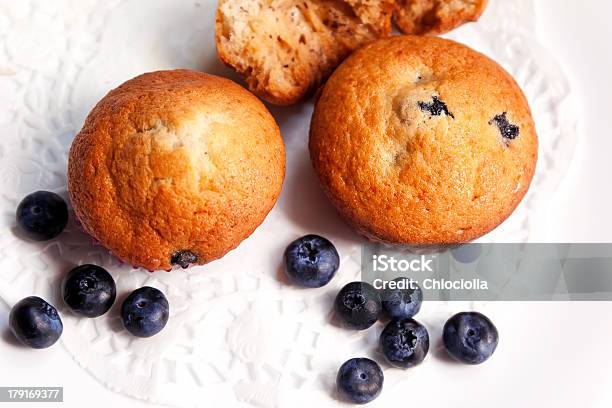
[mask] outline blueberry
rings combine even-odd
[[[381,297],[383,310],[393,319],[404,319],[411,318],[417,314],[421,307],[423,296],[421,289],[416,283],[407,278],[397,278],[392,281],[395,282],[405,282],[405,288],[402,289],[398,288],[394,289],[386,288],[382,291]]]
[[[16,338],[23,344],[32,348],[39,349],[47,348],[54,344],[61,336],[63,329],[63,325],[60,317],[56,309],[51,305],[39,297],[32,296],[23,299],[14,305],[9,316],[9,325]]]
[[[502,114],[497,115],[489,122],[489,126],[495,124],[498,128],[503,138],[507,140],[512,140],[518,137],[520,133],[520,128],[515,125],[510,123],[507,118],[507,112],[503,112]]]
[[[71,310],[77,314],[89,317],[97,317],[103,315],[110,309],[114,302],[116,297],[116,286],[112,277],[105,269],[95,265],[87,264],[76,267],[71,270],[64,279],[62,285],[62,297],[65,303]]]
[[[185,269],[189,267],[189,265],[198,262],[199,257],[194,253],[188,250],[181,250],[173,253],[169,262],[174,265],[178,265]]]
[[[374,361],[367,358],[354,358],[345,362],[340,368],[338,372],[336,382],[338,391],[342,398],[354,403],[363,404],[370,402],[378,397],[383,387],[384,375],[379,365]]]
[[[284,253],[285,271],[289,278],[295,283],[302,286],[314,288],[321,287],[327,284],[334,276],[338,270],[340,261],[338,253],[334,245],[327,239],[317,235],[306,235],[294,241],[287,246]]]
[[[411,368],[421,363],[427,354],[429,349],[429,336],[426,328],[415,320],[411,319],[397,319],[389,322],[382,332],[380,338],[380,345],[383,353],[391,365],[401,368]]]
[[[422,102],[418,102],[418,105],[421,110],[429,113],[433,116],[439,116],[443,113],[448,116],[454,119],[454,115],[449,111],[447,105],[436,96],[432,96],[432,103]]]
[[[491,321],[484,315],[476,312],[462,312],[451,317],[444,326],[443,331],[443,340],[445,348],[452,357],[461,362],[468,364],[480,364],[487,360],[494,352],[497,346],[499,338],[497,329]]]
[[[472,263],[476,261],[480,256],[482,252],[482,248],[481,244],[474,243],[470,244],[465,244],[451,250],[452,257],[458,262],[466,264]]]
[[[348,328],[360,330],[366,329],[373,325],[379,318],[382,312],[382,308],[380,296],[377,290],[370,284],[363,282],[351,282],[343,287],[339,292],[335,300],[335,312]]]
[[[48,240],[53,238],[60,234],[66,226],[68,219],[68,211],[66,202],[58,195],[54,193],[46,191],[37,191],[26,196],[20,203],[16,212],[16,217],[17,223],[22,229],[27,237],[33,240],[40,241]]]
[[[121,315],[124,327],[131,333],[138,337],[150,337],[160,332],[165,326],[168,320],[169,314],[169,304],[165,296],[162,292],[155,288],[145,286],[132,292],[124,301],[121,308]]]

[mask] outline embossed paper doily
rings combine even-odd
[[[329,314],[334,296],[343,284],[359,277],[359,238],[340,220],[320,190],[307,155],[307,130],[313,105],[309,103],[289,108],[271,108],[281,127],[287,148],[287,178],[279,203],[261,227],[235,251],[205,267],[150,274],[119,263],[103,249],[93,245],[72,221],[61,237],[44,244],[23,240],[15,227],[14,212],[21,197],[36,189],[53,190],[65,196],[66,155],[71,141],[94,103],[114,86],[142,72],[166,68],[187,67],[236,78],[216,60],[213,37],[215,1],[129,0],[92,0],[20,1],[0,0],[0,8],[0,154],[0,220],[3,230],[0,240],[0,296],[10,304],[27,295],[38,294],[58,304],[59,281],[65,272],[78,263],[97,263],[109,269],[118,282],[119,301],[107,315],[94,320],[76,318],[60,306],[65,326],[61,344],[85,370],[111,389],[143,400],[183,407],[228,404],[250,406],[327,406],[337,402],[333,391],[336,369],[347,358],[365,355],[381,360],[376,348],[380,325],[359,334],[336,327]],[[536,43],[532,1],[494,0],[480,22],[455,31],[450,37],[469,44],[496,59],[517,78],[531,103],[540,139],[540,160],[531,190],[512,217],[483,240],[525,242],[529,237],[530,221],[560,181],[571,157],[576,134],[568,84],[552,58]],[[321,233],[335,242],[342,257],[340,274],[325,288],[309,290],[298,289],[284,281],[280,261],[285,244],[307,232]],[[172,314],[166,330],[151,339],[135,339],[122,330],[117,308],[127,293],[144,284],[159,287],[168,295]],[[428,302],[419,316],[434,336],[450,312],[449,304]],[[385,366],[386,390],[397,385],[418,386],[418,378]],[[418,369],[426,374],[439,367],[433,362]],[[384,405],[387,392],[373,405]],[[435,350],[428,359],[436,361]]]

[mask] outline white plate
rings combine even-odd
[[[334,295],[344,283],[358,278],[360,239],[337,216],[321,192],[311,168],[306,148],[311,102],[288,108],[270,108],[281,126],[287,149],[287,178],[278,204],[255,234],[221,260],[203,267],[152,274],[123,265],[94,244],[72,222],[61,236],[47,244],[34,243],[19,239],[13,215],[20,198],[37,189],[53,190],[65,196],[66,151],[90,108],[110,89],[141,72],[185,66],[237,79],[217,61],[213,38],[215,1],[129,0],[91,0],[21,1],[0,0],[0,167],[0,207],[3,232],[0,238],[0,295],[9,305],[30,294],[42,295],[58,305],[59,279],[74,265],[93,262],[109,269],[118,282],[119,303],[128,292],[145,284],[158,287],[168,295],[171,306],[171,321],[162,333],[148,340],[133,339],[121,327],[116,306],[108,315],[94,320],[78,319],[61,308],[64,323],[63,346],[81,366],[109,388],[143,400],[177,406],[228,404],[250,406],[326,406],[338,404],[333,391],[336,369],[349,357],[368,355],[382,361],[375,349],[380,326],[358,334],[334,326],[328,318]],[[471,406],[514,406],[538,395],[537,379],[556,375],[565,367],[555,354],[568,352],[554,337],[560,325],[559,309],[570,315],[578,309],[564,305],[427,303],[418,318],[429,327],[433,345],[431,354],[420,368],[405,372],[385,366],[385,391],[372,407],[410,396],[410,402],[444,407],[454,402],[471,400]],[[465,42],[493,57],[514,74],[530,99],[540,138],[540,160],[531,191],[512,217],[483,240],[494,241],[528,241],[532,219],[561,180],[576,141],[575,125],[568,84],[550,56],[536,43],[532,1],[494,0],[480,22],[457,30],[449,37]],[[439,332],[446,318],[460,309],[476,307],[492,317],[502,334],[499,350],[491,361],[478,368],[451,365],[439,348]],[[334,240],[343,259],[339,276],[325,288],[303,291],[284,282],[280,257],[286,244],[296,237],[313,231]],[[546,401],[570,402],[573,375],[556,378],[557,390]],[[538,358],[550,357],[546,364],[538,364]],[[532,316],[527,323],[516,316]],[[514,394],[500,402],[499,395]],[[580,370],[580,362],[574,362],[573,370]]]

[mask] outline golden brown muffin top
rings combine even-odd
[[[378,41],[357,51],[339,67],[326,84],[317,103],[311,124],[310,141],[311,158],[324,190],[338,209],[356,229],[373,239],[405,244],[444,244],[470,241],[491,230],[511,214],[526,192],[534,173],[537,156],[537,137],[527,101],[515,81],[495,62],[465,46],[452,41],[430,37],[401,36]]]
[[[181,251],[194,255],[190,262],[205,263],[221,256],[236,246],[258,226],[272,207],[280,192],[285,168],[284,147],[279,130],[272,116],[258,99],[232,81],[207,74],[186,70],[149,72],[126,82],[106,95],[89,114],[82,129],[73,142],[70,152],[68,175],[70,197],[76,213],[86,231],[123,260],[152,270],[171,268],[171,257],[177,257]]]

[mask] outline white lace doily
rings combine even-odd
[[[183,407],[225,404],[268,407],[279,406],[328,406],[336,401],[333,390],[337,367],[349,357],[368,355],[382,361],[375,350],[380,326],[358,333],[340,329],[329,319],[333,298],[342,285],[359,277],[359,238],[338,217],[321,192],[307,155],[307,131],[312,109],[311,102],[290,108],[271,108],[281,127],[287,149],[287,177],[280,200],[263,225],[235,251],[208,266],[152,274],[123,265],[101,248],[93,245],[72,221],[62,235],[47,243],[34,243],[21,239],[15,225],[15,209],[22,196],[37,189],[53,190],[65,196],[66,155],[71,141],[82,125],[85,115],[108,90],[142,72],[184,66],[236,78],[218,63],[213,43],[215,1],[129,0],[89,0],[21,1],[0,0],[0,207],[3,232],[0,238],[0,296],[10,304],[32,293],[48,298],[60,307],[65,327],[61,344],[81,366],[109,388],[143,400]],[[532,1],[494,0],[480,22],[455,31],[450,37],[469,44],[493,57],[511,72],[525,90],[533,110],[540,139],[540,158],[535,179],[528,196],[510,219],[484,239],[499,241],[527,241],[531,219],[560,181],[570,160],[576,136],[569,86],[552,58],[536,43]],[[320,233],[335,242],[342,257],[340,274],[325,288],[307,290],[295,288],[282,278],[281,255],[288,242],[305,233]],[[105,316],[94,320],[76,318],[62,308],[58,296],[60,278],[72,267],[80,263],[96,263],[108,269],[118,282],[118,304]],[[168,295],[172,311],[167,328],[151,339],[135,339],[122,329],[117,308],[127,293],[145,284],[158,287]],[[446,303],[427,303],[418,318],[430,328],[433,342],[452,307]],[[413,375],[385,367],[385,389],[408,383],[415,386]],[[433,376],[437,359],[435,349],[421,371]],[[384,406],[385,394],[376,403]]]

